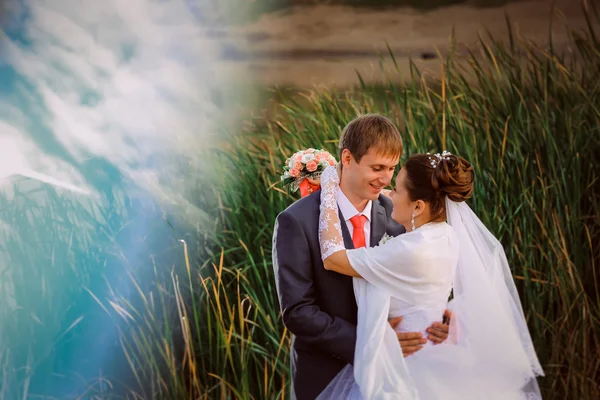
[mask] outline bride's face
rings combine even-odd
[[[392,219],[401,224],[409,229],[411,222],[412,214],[415,208],[415,202],[411,201],[406,187],[407,172],[403,167],[397,176],[394,188],[390,194],[393,205],[393,210],[391,215]]]

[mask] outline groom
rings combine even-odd
[[[294,334],[291,354],[292,370],[292,397],[301,400],[313,400],[348,363],[353,364],[356,338],[357,310],[351,277],[325,270],[322,264],[318,234],[320,195],[319,191],[295,202],[277,217],[273,241],[273,262],[277,288],[284,324]],[[343,166],[343,172],[337,198],[345,246],[349,249],[365,246],[376,246],[384,234],[395,236],[405,232],[404,228],[391,219],[392,204],[390,199],[381,194],[381,190],[389,185],[403,150],[401,136],[394,124],[382,115],[367,114],[356,118],[345,127],[339,144],[340,160]],[[419,350],[426,341],[420,333],[397,333],[405,356]],[[447,326],[437,322],[429,330],[429,339],[439,343],[447,338]],[[393,326],[400,322],[401,317],[390,322]]]

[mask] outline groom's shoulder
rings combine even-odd
[[[282,213],[288,214],[295,217],[301,218],[305,218],[312,215],[318,215],[320,203],[320,189],[311,194],[296,201],[286,208]]]
[[[381,194],[378,199],[380,203],[381,206],[385,208],[388,213],[391,213],[393,206],[392,200],[387,196],[383,194]]]
[[[400,224],[391,218],[391,216],[393,209],[393,203],[391,199],[387,196],[382,194],[378,199],[381,206],[384,208],[386,216],[386,233],[392,236],[396,236],[406,232],[405,228]]]

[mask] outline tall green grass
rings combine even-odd
[[[70,196],[34,181],[23,180],[16,184],[12,192],[3,191],[0,201],[0,258],[2,263],[0,285],[0,399],[28,398],[59,384],[59,371],[64,372],[66,367],[78,380],[84,368],[84,363],[78,364],[80,371],[73,371],[73,358],[80,356],[64,346],[70,342],[76,342],[74,334],[86,328],[93,319],[93,315],[81,313],[83,287],[95,287],[107,267],[99,261],[106,258],[101,246],[107,242],[107,231],[96,231],[96,225],[103,224],[105,228],[110,228],[111,222],[125,214],[127,209],[117,196],[107,202],[108,208],[99,208],[97,203],[83,196]]]
[[[539,380],[546,399],[592,399],[600,397],[600,291],[596,269],[600,262],[600,192],[598,162],[600,155],[600,39],[593,29],[600,19],[591,9],[589,30],[574,33],[569,53],[539,48],[512,35],[506,44],[484,36],[481,52],[459,60],[450,55],[445,61],[441,80],[429,80],[414,67],[405,85],[392,84],[373,86],[364,84],[351,92],[309,91],[302,100],[283,99],[278,115],[250,120],[241,132],[221,132],[222,142],[200,155],[213,166],[214,183],[201,182],[203,207],[214,220],[215,238],[203,234],[183,236],[186,242],[172,242],[172,249],[181,256],[181,262],[170,263],[148,260],[150,277],[128,269],[126,276],[133,293],[122,293],[113,281],[106,282],[112,290],[102,296],[92,290],[85,292],[118,329],[119,347],[127,378],[102,370],[104,386],[91,383],[87,394],[96,398],[163,399],[288,399],[289,371],[289,336],[281,322],[271,263],[272,229],[277,214],[295,200],[281,189],[279,178],[283,161],[299,148],[320,146],[334,153],[342,127],[359,113],[378,112],[390,117],[402,128],[405,147],[404,159],[414,153],[446,149],[469,159],[475,166],[477,175],[473,209],[505,245],[540,359],[548,376]],[[26,381],[21,380],[14,391],[7,392],[7,383],[0,383],[0,393],[26,394]],[[27,330],[36,325],[31,317],[13,314],[17,324],[27,321]],[[5,367],[2,377],[10,381],[15,374],[24,372]],[[0,355],[4,367],[13,349],[2,348]]]
[[[57,398],[89,398],[93,395],[108,398],[130,390],[135,374],[129,367],[120,342],[120,333],[124,324],[102,309],[97,299],[124,299],[130,306],[138,308],[144,305],[137,292],[138,287],[144,290],[157,286],[152,261],[161,266],[160,279],[168,278],[172,265],[182,266],[175,271],[185,270],[184,257],[177,239],[193,237],[194,243],[189,255],[195,259],[205,259],[204,243],[210,241],[211,226],[199,226],[193,230],[165,217],[174,207],[159,208],[149,192],[127,188],[122,176],[107,163],[101,165],[102,179],[87,173],[88,182],[97,189],[98,196],[77,195],[28,179],[16,179],[12,188],[5,186],[0,193],[0,399]],[[205,203],[214,202],[208,193],[199,193],[194,197]],[[195,181],[201,189],[211,178],[204,173]],[[198,171],[199,166],[186,163],[184,167]],[[132,286],[131,279],[134,275],[138,286]]]

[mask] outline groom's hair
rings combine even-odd
[[[343,149],[348,149],[358,164],[367,152],[373,147],[380,155],[392,157],[400,157],[403,150],[403,146],[401,136],[396,126],[387,118],[378,114],[366,114],[357,117],[346,125],[342,133],[339,144],[339,156],[341,160]]]

